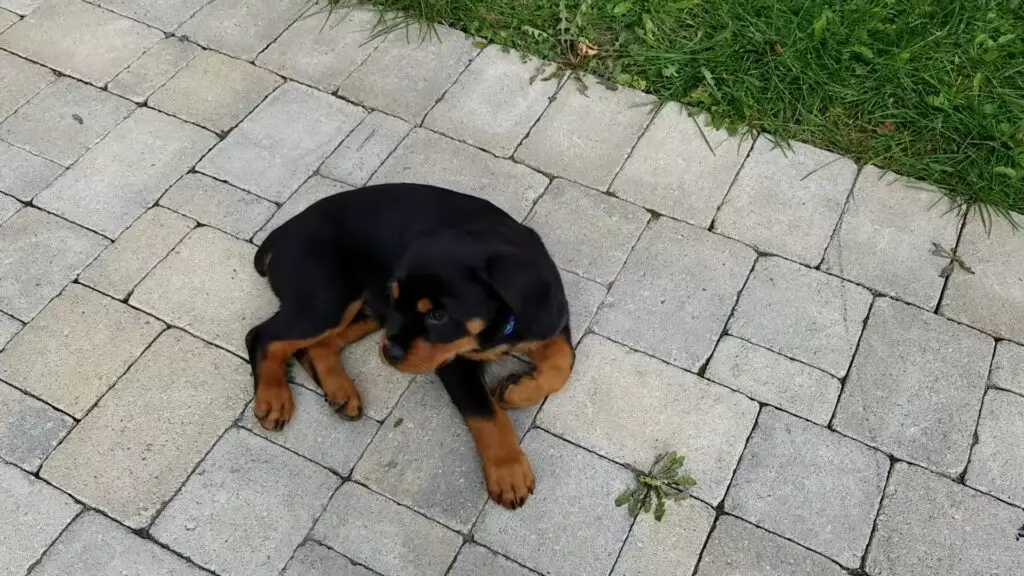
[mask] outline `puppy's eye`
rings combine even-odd
[[[433,324],[442,324],[448,320],[448,316],[443,311],[439,310],[431,310],[426,316],[426,322]]]

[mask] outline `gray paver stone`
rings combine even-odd
[[[978,440],[972,451],[965,479],[966,484],[1024,508],[1024,488],[1020,481],[1024,471],[1024,455],[1020,450],[1024,437],[1020,424],[1024,419],[1024,398],[1015,394],[998,390],[990,390],[986,395],[982,409],[977,431]]]
[[[32,576],[63,576],[71,574],[78,576],[105,576],[113,574],[124,576],[201,576],[209,574],[150,541],[143,539],[117,523],[93,511],[87,511],[78,517],[57,540],[32,572]]]
[[[68,167],[131,113],[136,106],[129,101],[68,77],[63,77],[50,84],[0,125],[0,139]]]
[[[126,298],[130,292],[185,236],[197,224],[193,220],[161,207],[154,207],[143,214],[87,267],[78,278],[80,282],[120,300]]]
[[[696,576],[846,576],[847,572],[826,558],[737,518],[724,515],[718,522],[707,544]]]
[[[291,218],[297,215],[317,201],[331,195],[351,189],[348,185],[318,176],[313,176],[308,180],[276,211],[271,218],[253,238],[254,243],[260,245],[269,233]]]
[[[68,416],[0,381],[0,458],[31,472],[36,472],[43,461],[74,425],[74,421]]]
[[[783,151],[768,136],[757,140],[715,218],[713,230],[752,245],[761,250],[781,255],[814,267],[820,262],[842,212],[845,201],[857,175],[857,167],[852,161],[798,142],[792,142],[792,151]]]
[[[18,320],[0,311],[0,350],[2,350],[11,339],[23,328],[23,324]]]
[[[33,10],[43,1],[41,0],[0,0],[0,6],[22,16],[29,14]]]
[[[563,268],[606,285],[614,280],[649,219],[649,215],[643,208],[569,181],[556,179],[537,203],[526,223],[540,234],[553,258]]]
[[[13,12],[2,8],[0,8],[0,32],[2,32],[20,20],[19,16]]]
[[[715,517],[715,510],[696,500],[691,499],[675,505],[669,504],[670,509],[661,521],[655,521],[652,514],[641,514],[636,521],[616,563],[612,576],[636,576],[670,574],[690,574],[696,565]]]
[[[287,83],[275,91],[199,164],[198,169],[272,201],[284,202],[367,114],[364,110],[321,92],[293,83]]]
[[[402,143],[371,179],[370,184],[390,182],[414,182],[445,187],[489,200],[518,220],[525,218],[531,207],[549,183],[546,177],[526,167],[506,159],[500,159],[480,150],[424,129],[416,128]]]
[[[725,335],[720,341],[705,371],[705,378],[739,391],[758,401],[770,404],[824,426],[828,425],[839,397],[842,384],[829,374],[740,339]]]
[[[722,499],[758,412],[758,404],[735,392],[596,335],[587,335],[580,344],[573,372],[565,388],[548,399],[537,418],[538,426],[614,460],[641,469],[649,469],[659,454],[673,450],[686,455],[686,472],[699,481],[692,493],[715,505]]]
[[[11,216],[21,209],[23,206],[19,201],[12,197],[4,194],[0,194],[0,225]]]
[[[343,81],[338,92],[342,97],[415,123],[421,122],[428,111],[452,84],[479,51],[462,33],[444,26],[436,26],[436,33],[424,39],[422,29],[415,25],[407,29],[401,29],[387,35],[372,54]]]
[[[308,0],[215,0],[207,4],[177,30],[177,35],[184,35],[199,44],[240,59],[251,61],[292,23],[306,12],[310,7]]]
[[[133,529],[147,526],[164,503],[171,498],[221,434],[237,417],[252,394],[251,373],[247,364],[234,356],[177,330],[169,330],[162,334],[47,459],[41,470],[42,477]]]
[[[200,125],[219,133],[223,133],[233,127],[255,108],[265,97],[282,83],[281,78],[251,64],[211,51],[203,51],[150,97],[148,103],[151,107]]]
[[[584,95],[575,81],[565,82],[552,102],[514,154],[516,159],[553,175],[564,177],[597,189],[606,190],[650,119],[655,101],[652,96],[630,89],[610,90],[589,76],[585,81],[589,87]],[[595,122],[594,118],[602,118],[603,122]]]
[[[819,552],[848,567],[858,567],[868,542],[889,469],[889,460],[885,455],[855,441],[798,418],[769,407],[763,410],[741,460],[725,502],[725,510]]]
[[[826,371],[840,378],[846,374],[872,301],[870,292],[856,285],[777,257],[769,257],[758,260],[744,289],[727,329],[729,333]]]
[[[35,10],[0,36],[0,47],[97,86],[103,86],[164,36],[160,31],[80,0],[44,0]]]
[[[274,432],[265,430],[254,417],[251,404],[242,414],[241,424],[256,434],[310,459],[340,475],[348,475],[377,431],[379,424],[371,418],[363,418],[356,422],[345,422],[332,410],[321,395],[300,386],[293,386],[292,391],[296,413],[283,430]]]
[[[44,67],[6,52],[0,51],[0,84],[5,88],[0,93],[0,121],[6,118],[56,78],[53,72]]]
[[[95,3],[109,10],[129,17],[168,32],[172,31],[183,23],[200,8],[209,2],[209,0],[94,0]]]
[[[22,576],[33,563],[37,560],[82,508],[65,494],[13,466],[0,461],[0,516],[5,520],[0,525],[0,576]]]
[[[314,527],[311,536],[359,563],[388,576],[438,576],[443,575],[463,543],[460,535],[353,482],[347,482],[339,489]]]
[[[1024,346],[1007,341],[1000,341],[997,345],[990,374],[990,381],[992,386],[1003,389],[1013,391],[1024,396]]]
[[[373,572],[354,564],[340,554],[313,541],[307,541],[298,548],[284,570],[281,576],[377,576]]]
[[[204,224],[216,227],[241,239],[248,239],[266,223],[277,210],[277,205],[202,174],[192,173],[185,176],[167,191],[159,201],[161,205],[193,218]]]
[[[500,157],[509,157],[548,105],[558,86],[558,81],[540,79],[544,74],[538,67],[549,65],[532,58],[524,61],[522,55],[513,51],[504,51],[498,45],[490,45],[482,51],[425,119],[424,126],[491,152]]]
[[[27,323],[82,270],[109,242],[98,235],[32,207],[27,207],[20,210],[0,225],[0,309]]]
[[[48,186],[63,171],[63,167],[51,161],[0,141],[0,191],[26,202],[31,200],[36,194]]]
[[[447,576],[535,576],[535,573],[477,544],[469,543],[463,547],[451,569]]]
[[[341,480],[330,472],[284,449],[241,429],[235,428],[226,433],[155,522],[151,531],[155,539],[221,575],[278,575],[323,510]]]
[[[380,38],[370,40],[372,29],[377,20],[377,14],[370,10],[336,10],[333,14],[324,13],[314,14],[301,18],[290,26],[273,44],[260,54],[255,62],[260,66],[292,79],[305,83],[327,92],[335,92],[347,76],[369,56],[380,42]]]
[[[594,330],[618,341],[692,371],[696,371],[711,355],[756,256],[755,252],[745,245],[692,226],[667,219],[658,219],[648,228],[634,248],[594,321]]]
[[[858,353],[839,402],[833,426],[837,430],[896,456],[949,475],[958,475],[967,464],[994,344],[990,337],[914,307],[887,299],[878,299],[873,307]]]
[[[170,37],[158,42],[130,66],[115,77],[107,86],[107,90],[141,104],[202,51],[200,47],[180,37]]]
[[[751,146],[752,140],[729,136],[727,132],[707,126],[701,127],[697,118],[690,117],[688,112],[677,103],[668,103],[662,109],[641,138],[612,185],[611,190],[622,198],[700,227],[708,228]]]
[[[514,511],[507,510],[492,502],[487,504],[474,530],[477,541],[543,574],[553,576],[584,574],[604,574],[609,572],[632,524],[632,519],[626,510],[614,506],[615,497],[633,484],[633,476],[628,470],[540,430],[533,429],[527,434],[522,445],[529,458],[536,478],[536,491],[523,507]]]
[[[584,335],[590,324],[599,306],[606,296],[607,290],[604,286],[567,271],[560,270],[561,278],[569,305],[570,317],[570,327],[572,335],[573,345],[577,344]]]
[[[876,529],[865,565],[867,572],[877,576],[933,576],[937,574],[955,574],[959,576],[986,576],[998,574],[1015,574],[1024,563],[1024,549],[1014,537],[1024,522],[1024,511],[977,492],[920,468],[899,462],[894,465],[878,517]]]
[[[960,226],[960,218],[954,213],[947,212],[940,202],[941,192],[912,181],[906,181],[868,165],[861,170],[837,230],[825,254],[821,269],[930,310],[937,306],[944,281],[938,274],[946,262],[931,254],[933,242],[953,250]]]
[[[168,187],[190,169],[206,151],[216,143],[216,138],[212,133],[147,108],[139,108],[35,199],[35,204],[114,239],[158,199]]]
[[[384,161],[406,137],[413,127],[409,122],[377,111],[372,111],[360,125],[347,137],[333,154],[324,162],[319,171],[323,176],[358,186],[365,184]]]
[[[990,235],[986,230],[981,218],[975,214],[968,221],[961,235],[957,253],[974,270],[973,276],[957,269],[949,279],[939,310],[943,315],[999,337],[1024,344],[1024,233],[1013,230],[1010,223],[1001,217],[992,219]],[[1014,215],[1016,222],[1024,226],[1024,215]]]
[[[251,266],[256,247],[212,228],[202,227],[191,232],[143,281],[135,290],[130,300],[131,304],[242,356],[247,356],[243,337],[250,328],[267,318],[276,310],[277,302],[265,280]]]

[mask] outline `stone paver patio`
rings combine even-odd
[[[408,43],[403,32],[366,43],[371,14],[298,19],[308,0],[0,0],[0,575],[445,575],[956,576],[1021,574],[1024,553],[1024,235],[997,219],[989,235],[979,219],[948,212],[938,192],[801,144],[783,152],[767,136],[741,142],[641,93],[591,82],[586,96],[571,82],[534,80],[541,64],[441,29],[441,42]],[[255,242],[317,199],[367,182],[416,181],[445,185],[487,198],[541,232],[561,269],[572,307],[579,359],[568,387],[541,406],[512,415],[537,476],[536,494],[514,513],[488,502],[470,435],[433,376],[405,376],[381,366],[369,340],[344,352],[366,402],[366,418],[348,423],[335,416],[301,374],[295,385],[298,414],[283,432],[264,432],[250,416],[251,382],[242,341],[246,330],[274,310],[275,299],[251,266]],[[669,449],[686,455],[696,498],[671,507],[663,523],[614,507],[613,500],[656,455]],[[975,273],[939,277],[946,261],[931,254],[933,242],[958,251]]]

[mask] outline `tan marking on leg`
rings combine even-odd
[[[342,341],[336,337],[323,339],[307,348],[309,361],[316,372],[317,382],[324,394],[326,400],[340,416],[348,420],[356,420],[362,417],[362,403],[360,395],[353,381],[345,370],[340,357],[341,346],[337,345]]]
[[[535,480],[528,458],[519,446],[517,436],[507,412],[499,406],[494,405],[495,416],[491,418],[470,417],[465,421],[473,436],[480,459],[486,486],[490,497],[496,502],[507,508],[514,509],[522,505],[533,491]]]
[[[534,366],[532,373],[514,376],[502,383],[496,391],[496,397],[500,405],[507,408],[518,408],[537,404],[549,395],[561,389],[569,378],[575,355],[573,348],[563,333],[549,340],[535,345],[529,351],[529,357]]]

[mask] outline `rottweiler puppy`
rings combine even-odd
[[[269,282],[280,303],[278,312],[248,332],[246,343],[255,384],[254,415],[266,429],[280,430],[290,419],[295,408],[286,378],[286,364],[293,355],[321,388],[327,401],[343,419],[359,419],[363,413],[359,391],[341,364],[340,350],[383,327],[380,356],[396,369],[411,373],[435,372],[471,431],[479,455],[488,492],[495,501],[508,508],[520,507],[534,487],[534,476],[505,409],[534,405],[565,385],[574,362],[567,301],[558,270],[538,234],[486,200],[439,187],[404,183],[369,186],[339,193],[320,200],[273,231],[256,251],[254,266]],[[485,386],[483,364],[509,353],[523,353],[532,361],[532,371],[503,380],[492,394]]]

